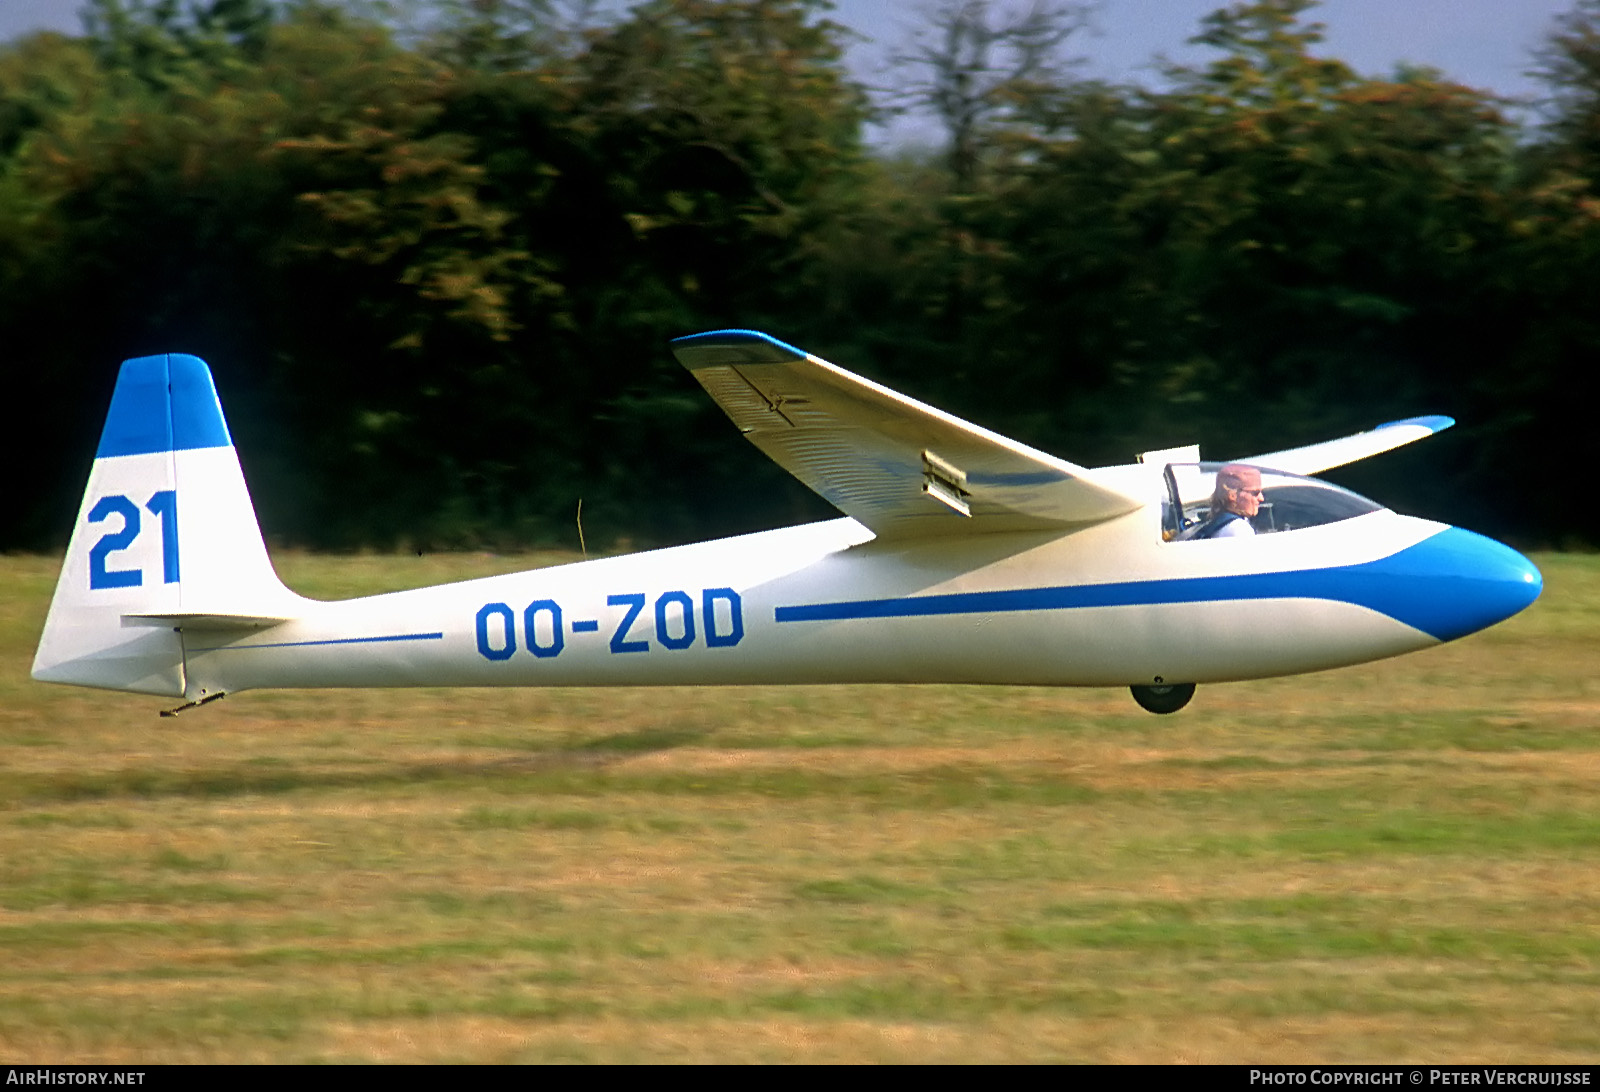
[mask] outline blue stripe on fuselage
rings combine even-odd
[[[211,652],[346,645],[443,640],[444,632],[439,632],[324,639],[270,643],[246,644],[236,644],[190,650],[195,654]]]
[[[1463,636],[1516,613],[1536,598],[1543,584],[1537,570],[1524,557],[1500,543],[1457,528],[1448,528],[1413,546],[1382,559],[1350,566],[1281,572],[1032,588],[775,607],[775,622],[825,621],[1273,599],[1316,599],[1350,603],[1379,612],[1443,641]]]

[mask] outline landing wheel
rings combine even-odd
[[[1137,685],[1130,687],[1132,696],[1141,707],[1150,712],[1158,714],[1170,714],[1182,709],[1193,697],[1196,687],[1193,683],[1175,684]]]

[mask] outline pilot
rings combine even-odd
[[[1188,538],[1195,540],[1202,539],[1253,536],[1256,532],[1250,521],[1259,511],[1263,497],[1261,472],[1254,467],[1242,464],[1227,464],[1218,471],[1208,519]]]

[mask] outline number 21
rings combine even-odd
[[[97,524],[114,516],[122,517],[122,525],[118,530],[105,532],[90,550],[89,580],[91,590],[142,586],[141,569],[107,569],[108,555],[127,549],[140,534],[142,521],[139,508],[124,495],[112,494],[100,498],[88,512],[88,522]],[[162,542],[163,583],[173,583],[179,581],[179,562],[175,490],[164,490],[153,494],[144,509],[160,518]]]

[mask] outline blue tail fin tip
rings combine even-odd
[[[120,371],[96,456],[100,458],[194,449],[233,446],[208,366],[199,358],[185,354],[164,354],[126,360]]]

